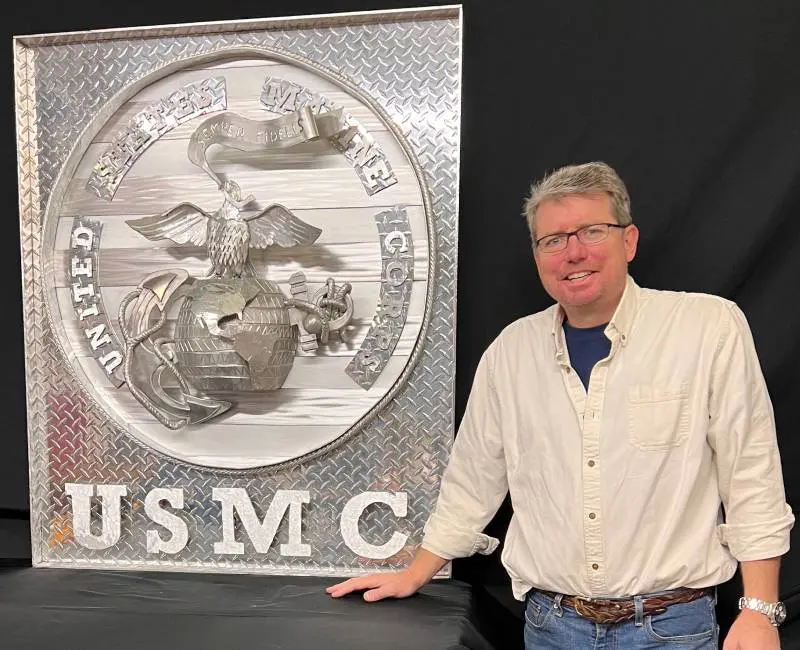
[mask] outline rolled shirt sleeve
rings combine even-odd
[[[482,532],[501,504],[508,489],[499,407],[492,376],[490,347],[481,359],[477,369],[464,415],[454,442],[449,463],[443,474],[438,500],[424,530],[422,547],[447,560],[476,554],[490,554],[497,548],[499,541]]]
[[[738,561],[760,560],[783,555],[789,550],[790,531],[795,518],[786,500],[773,410],[746,317],[736,305],[730,304],[724,318],[714,361],[709,402],[709,427],[708,440],[716,455],[719,489],[725,512],[725,523],[719,527],[721,539]]]

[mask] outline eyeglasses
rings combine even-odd
[[[535,245],[542,253],[555,253],[567,249],[570,236],[575,236],[580,242],[586,245],[593,245],[598,244],[607,238],[611,228],[618,228],[623,229],[628,226],[611,223],[601,223],[588,225],[574,231],[570,232],[555,233],[536,240]]]

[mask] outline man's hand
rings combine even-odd
[[[353,578],[326,588],[326,592],[333,597],[337,598],[356,591],[364,591],[363,597],[365,601],[372,602],[388,598],[404,598],[412,595],[433,578],[436,573],[447,563],[445,559],[421,547],[415,555],[414,560],[405,570],[398,572],[373,574],[361,577]]]
[[[364,591],[363,599],[369,603],[387,598],[403,598],[413,595],[422,585],[410,571],[406,570],[398,573],[379,573],[350,579],[326,588],[326,592],[333,597],[337,598],[356,591]]]
[[[772,625],[764,614],[748,610],[743,610],[732,625],[723,645],[723,650],[780,650],[780,642],[777,628]]]
[[[723,650],[780,650],[780,641],[778,631],[764,614],[748,609],[743,609],[731,627],[723,645]],[[740,562],[743,584],[743,592],[745,596],[753,597],[769,602],[777,602],[778,596],[780,557]]]

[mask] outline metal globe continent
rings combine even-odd
[[[274,282],[257,278],[203,279],[196,281],[195,297],[184,300],[179,311],[174,337],[177,363],[192,386],[210,394],[224,392],[260,392],[278,389],[282,386],[292,367],[298,340],[297,330],[291,323],[284,295]],[[242,304],[241,317],[234,306],[221,310],[217,324],[220,332],[215,334],[209,328],[209,300],[204,298],[211,293],[221,294],[231,299],[230,304]]]

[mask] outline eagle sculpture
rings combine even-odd
[[[211,275],[218,277],[241,277],[250,248],[266,248],[276,244],[283,247],[310,245],[320,236],[321,230],[302,221],[281,204],[273,204],[264,209],[249,216],[243,216],[243,209],[256,199],[251,194],[242,201],[239,184],[231,180],[226,180],[222,189],[224,194],[223,205],[211,215],[190,202],[183,202],[165,212],[152,216],[125,221],[135,230],[150,240],[168,239],[176,243],[205,246],[212,265]]]

